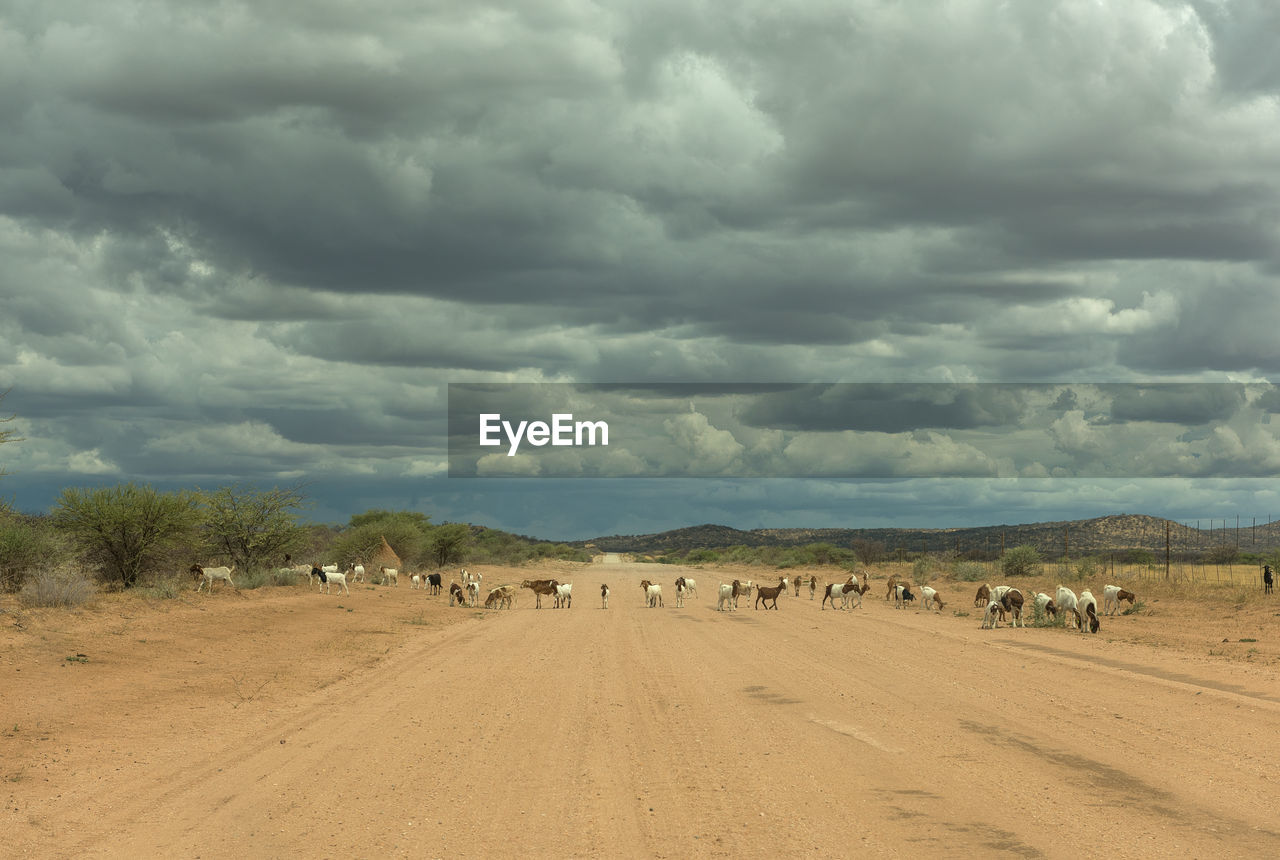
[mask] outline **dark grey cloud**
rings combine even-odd
[[[9,482],[76,464],[88,475],[312,475],[427,476],[443,470],[444,385],[449,381],[852,382],[1260,381],[1280,373],[1275,327],[1280,281],[1280,180],[1272,154],[1280,130],[1274,8],[1260,1],[1138,0],[1114,4],[972,2],[941,17],[929,3],[692,6],[678,3],[519,4],[285,3],[248,7],[156,0],[125,6],[107,3],[21,4],[0,14],[0,382],[25,422],[27,442],[0,450]],[[1209,473],[1270,461],[1269,440],[1249,434],[1264,405],[1124,402],[1115,426],[1200,420],[1209,430],[1192,441]],[[1013,403],[817,403],[794,399],[797,426],[976,429],[1020,414]],[[1121,464],[1138,439],[1101,437],[1100,405],[1085,397],[1057,405],[1060,466]],[[724,430],[751,452],[750,425],[710,412],[687,439]],[[1177,442],[1163,438],[1150,469],[1171,468]],[[814,464],[838,456],[839,448],[806,452]],[[196,457],[175,456],[179,441],[199,445]],[[1036,460],[1020,446],[1007,461]]]

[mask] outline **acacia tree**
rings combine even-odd
[[[237,485],[200,493],[198,498],[203,520],[201,525],[209,551],[225,557],[241,570],[282,566],[284,554],[295,552],[306,543],[307,530],[298,523],[296,512],[304,506],[304,498],[298,488],[274,488],[264,491],[247,490]]]
[[[96,565],[108,581],[117,581],[126,588],[135,586],[143,574],[157,569],[168,560],[171,552],[194,538],[194,530],[199,518],[195,497],[191,492],[160,493],[148,485],[140,487],[132,482],[125,485],[93,489],[73,488],[64,490],[53,511],[53,523],[72,539],[89,562]]]
[[[438,567],[462,560],[463,553],[470,540],[471,533],[468,525],[459,523],[443,524],[435,529],[430,536],[430,544],[431,552]]]
[[[8,429],[0,429],[0,445],[6,442],[23,441],[15,435],[15,431]],[[11,415],[0,419],[0,425],[6,424],[14,421],[16,416]],[[7,390],[0,393],[0,402],[8,394]],[[3,502],[0,502],[0,512],[7,507]],[[0,477],[5,474],[3,468],[0,468]]]

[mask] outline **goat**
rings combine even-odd
[[[835,606],[835,601],[837,597],[842,597],[844,589],[854,587],[854,579],[852,574],[845,583],[839,584],[828,583],[825,590],[824,599],[821,605],[821,609],[825,611],[825,606],[828,599],[830,599],[834,610]]]
[[[753,582],[749,579],[745,584],[735,578],[732,583],[732,596],[734,608],[738,608],[739,604],[739,598],[744,595],[750,598],[751,590],[753,586]]]
[[[1135,594],[1118,586],[1110,585],[1104,585],[1104,614],[1109,615],[1115,615],[1119,610],[1119,603],[1127,600],[1132,608],[1136,598]]]
[[[782,577],[777,586],[761,586],[757,587],[755,604],[754,608],[758,610],[762,599],[765,603],[765,608],[770,609],[769,602],[772,601],[772,609],[777,610],[777,599],[779,595],[785,591],[788,585],[788,578]]]
[[[1084,618],[1081,628],[1081,632],[1097,633],[1100,627],[1097,615],[1097,601],[1089,590],[1085,590],[1080,593],[1079,604],[1080,611]]]
[[[386,585],[389,581],[393,586],[398,587],[398,570],[394,568],[390,568],[383,566],[379,568],[383,578],[381,584]]]
[[[465,597],[462,587],[455,581],[451,581],[449,589],[449,606],[459,605],[460,606],[465,605]]]
[[[800,595],[800,590],[802,582],[802,578],[798,576],[794,579],[794,595],[797,599]]]
[[[1020,626],[1025,627],[1025,622],[1023,618],[1023,611],[1024,599],[1020,590],[1015,588],[1007,588],[998,600],[1011,619],[1011,626],[1016,627]]]
[[[808,584],[809,586],[809,591],[811,600],[815,599],[816,593],[817,583],[816,576],[811,576]]]
[[[907,603],[915,600],[915,595],[912,593],[910,585],[900,584],[896,586],[895,605],[898,608],[905,608]]]
[[[363,564],[353,564],[349,566],[349,571],[351,574],[350,582],[363,582],[365,579],[365,568]]]
[[[440,573],[432,573],[427,575],[427,582],[430,594],[435,595],[439,594],[442,589],[442,579]]]
[[[479,583],[473,580],[473,581],[467,583],[464,589],[467,595],[469,601],[469,605],[474,606],[478,603],[479,589]]]
[[[676,593],[676,608],[682,608],[684,604],[685,582],[684,578],[682,577],[677,579],[675,583]]]
[[[341,588],[343,592],[349,594],[349,590],[347,586],[347,581],[346,574],[321,568],[313,567],[311,572],[313,577],[317,577],[321,584],[319,590],[325,593],[330,593],[332,584],[338,584]]]
[[[503,608],[505,603],[505,608],[511,608],[513,601],[513,592],[509,586],[501,586],[490,591],[486,599],[484,606],[487,608]]]
[[[607,583],[601,585],[601,590],[602,608],[607,610],[610,589]]]
[[[998,601],[992,600],[987,603],[982,624],[981,629],[993,629],[999,627],[999,617],[1002,607]]]
[[[894,574],[889,578],[886,596],[885,600],[894,599],[896,603],[898,599],[897,587],[900,585],[905,585],[909,586],[909,582],[904,578],[900,578],[899,574]]]
[[[418,589],[422,586],[422,582],[421,577],[417,574],[411,574],[411,589]]]
[[[664,606],[661,593],[661,586],[646,579],[641,581],[641,587],[645,591],[647,604],[651,608]]]
[[[1044,613],[1051,620],[1056,620],[1058,608],[1053,598],[1042,592],[1036,595],[1034,602],[1035,608]]]
[[[733,595],[734,587],[730,584],[722,583],[719,585],[717,611],[723,611],[726,605],[731,612],[734,608]]]
[[[1080,612],[1078,608],[1078,601],[1074,592],[1066,587],[1059,585],[1056,592],[1055,600],[1058,611],[1069,613],[1074,619],[1077,626],[1083,633],[1083,623]]]
[[[991,601],[991,592],[989,584],[984,584],[978,588],[974,601],[974,607],[984,607]]]
[[[526,580],[522,581],[521,588],[528,588],[534,592],[536,597],[536,604],[535,608],[541,609],[541,596],[554,596],[556,592],[555,587],[560,584],[552,578],[551,580]]]
[[[683,585],[683,589],[690,595],[696,597],[697,594],[696,583],[693,579],[682,576],[676,580],[677,589],[678,588]]]
[[[238,592],[239,590],[230,577],[236,566],[226,567],[205,567],[194,563],[188,571],[200,580],[196,589],[198,593],[207,583],[211,594],[214,580],[224,580]]]
[[[921,604],[922,608],[927,608],[932,609],[934,604],[940,613],[943,609],[945,604],[936,589],[929,586],[921,586],[922,598]]]
[[[559,584],[556,587],[555,600],[555,608],[571,608],[571,598],[572,582],[565,584]]]

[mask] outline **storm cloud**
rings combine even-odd
[[[681,419],[666,430],[713,464],[771,463],[778,432],[812,432],[789,455],[819,465],[845,456],[844,432],[890,434],[929,465],[941,446],[982,475],[1037,461],[1020,442],[985,452],[954,433],[1019,423],[1035,405],[993,387],[943,403],[907,398],[879,404],[821,398],[825,383],[1263,383],[1280,372],[1280,203],[1280,66],[1269,40],[1278,14],[1269,3],[1150,0],[1021,4],[890,2],[704,5],[678,3],[206,4],[173,0],[7,5],[0,12],[0,385],[22,441],[0,447],[0,491],[30,510],[48,506],[52,487],[101,480],[290,482],[304,476],[319,486],[385,481],[384,505],[430,505],[439,518],[484,518],[483,481],[456,492],[446,478],[448,382],[798,383],[752,401],[741,413]],[[1108,399],[1102,388],[1061,403],[1039,430],[1063,466],[1103,474],[1148,439],[1147,474],[1217,478],[1270,473],[1269,400],[1195,386],[1186,397]],[[1008,493],[982,494],[994,520],[1041,508],[1038,491],[1010,509]],[[760,516],[800,523],[803,482]],[[563,490],[566,506],[598,512],[612,487],[594,482],[596,497]],[[1070,493],[1082,516],[1113,510],[1113,494]],[[494,502],[494,524],[528,532],[531,514]],[[876,496],[829,515],[856,521]],[[1156,514],[1169,494],[1153,487],[1146,497]],[[358,501],[321,500],[341,517]],[[674,489],[646,488],[659,506]]]

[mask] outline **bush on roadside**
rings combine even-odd
[[[63,566],[59,567],[39,567],[29,570],[19,594],[19,601],[28,608],[43,607],[58,607],[67,608],[81,606],[91,601],[96,595],[97,591],[94,581],[81,570]]]

